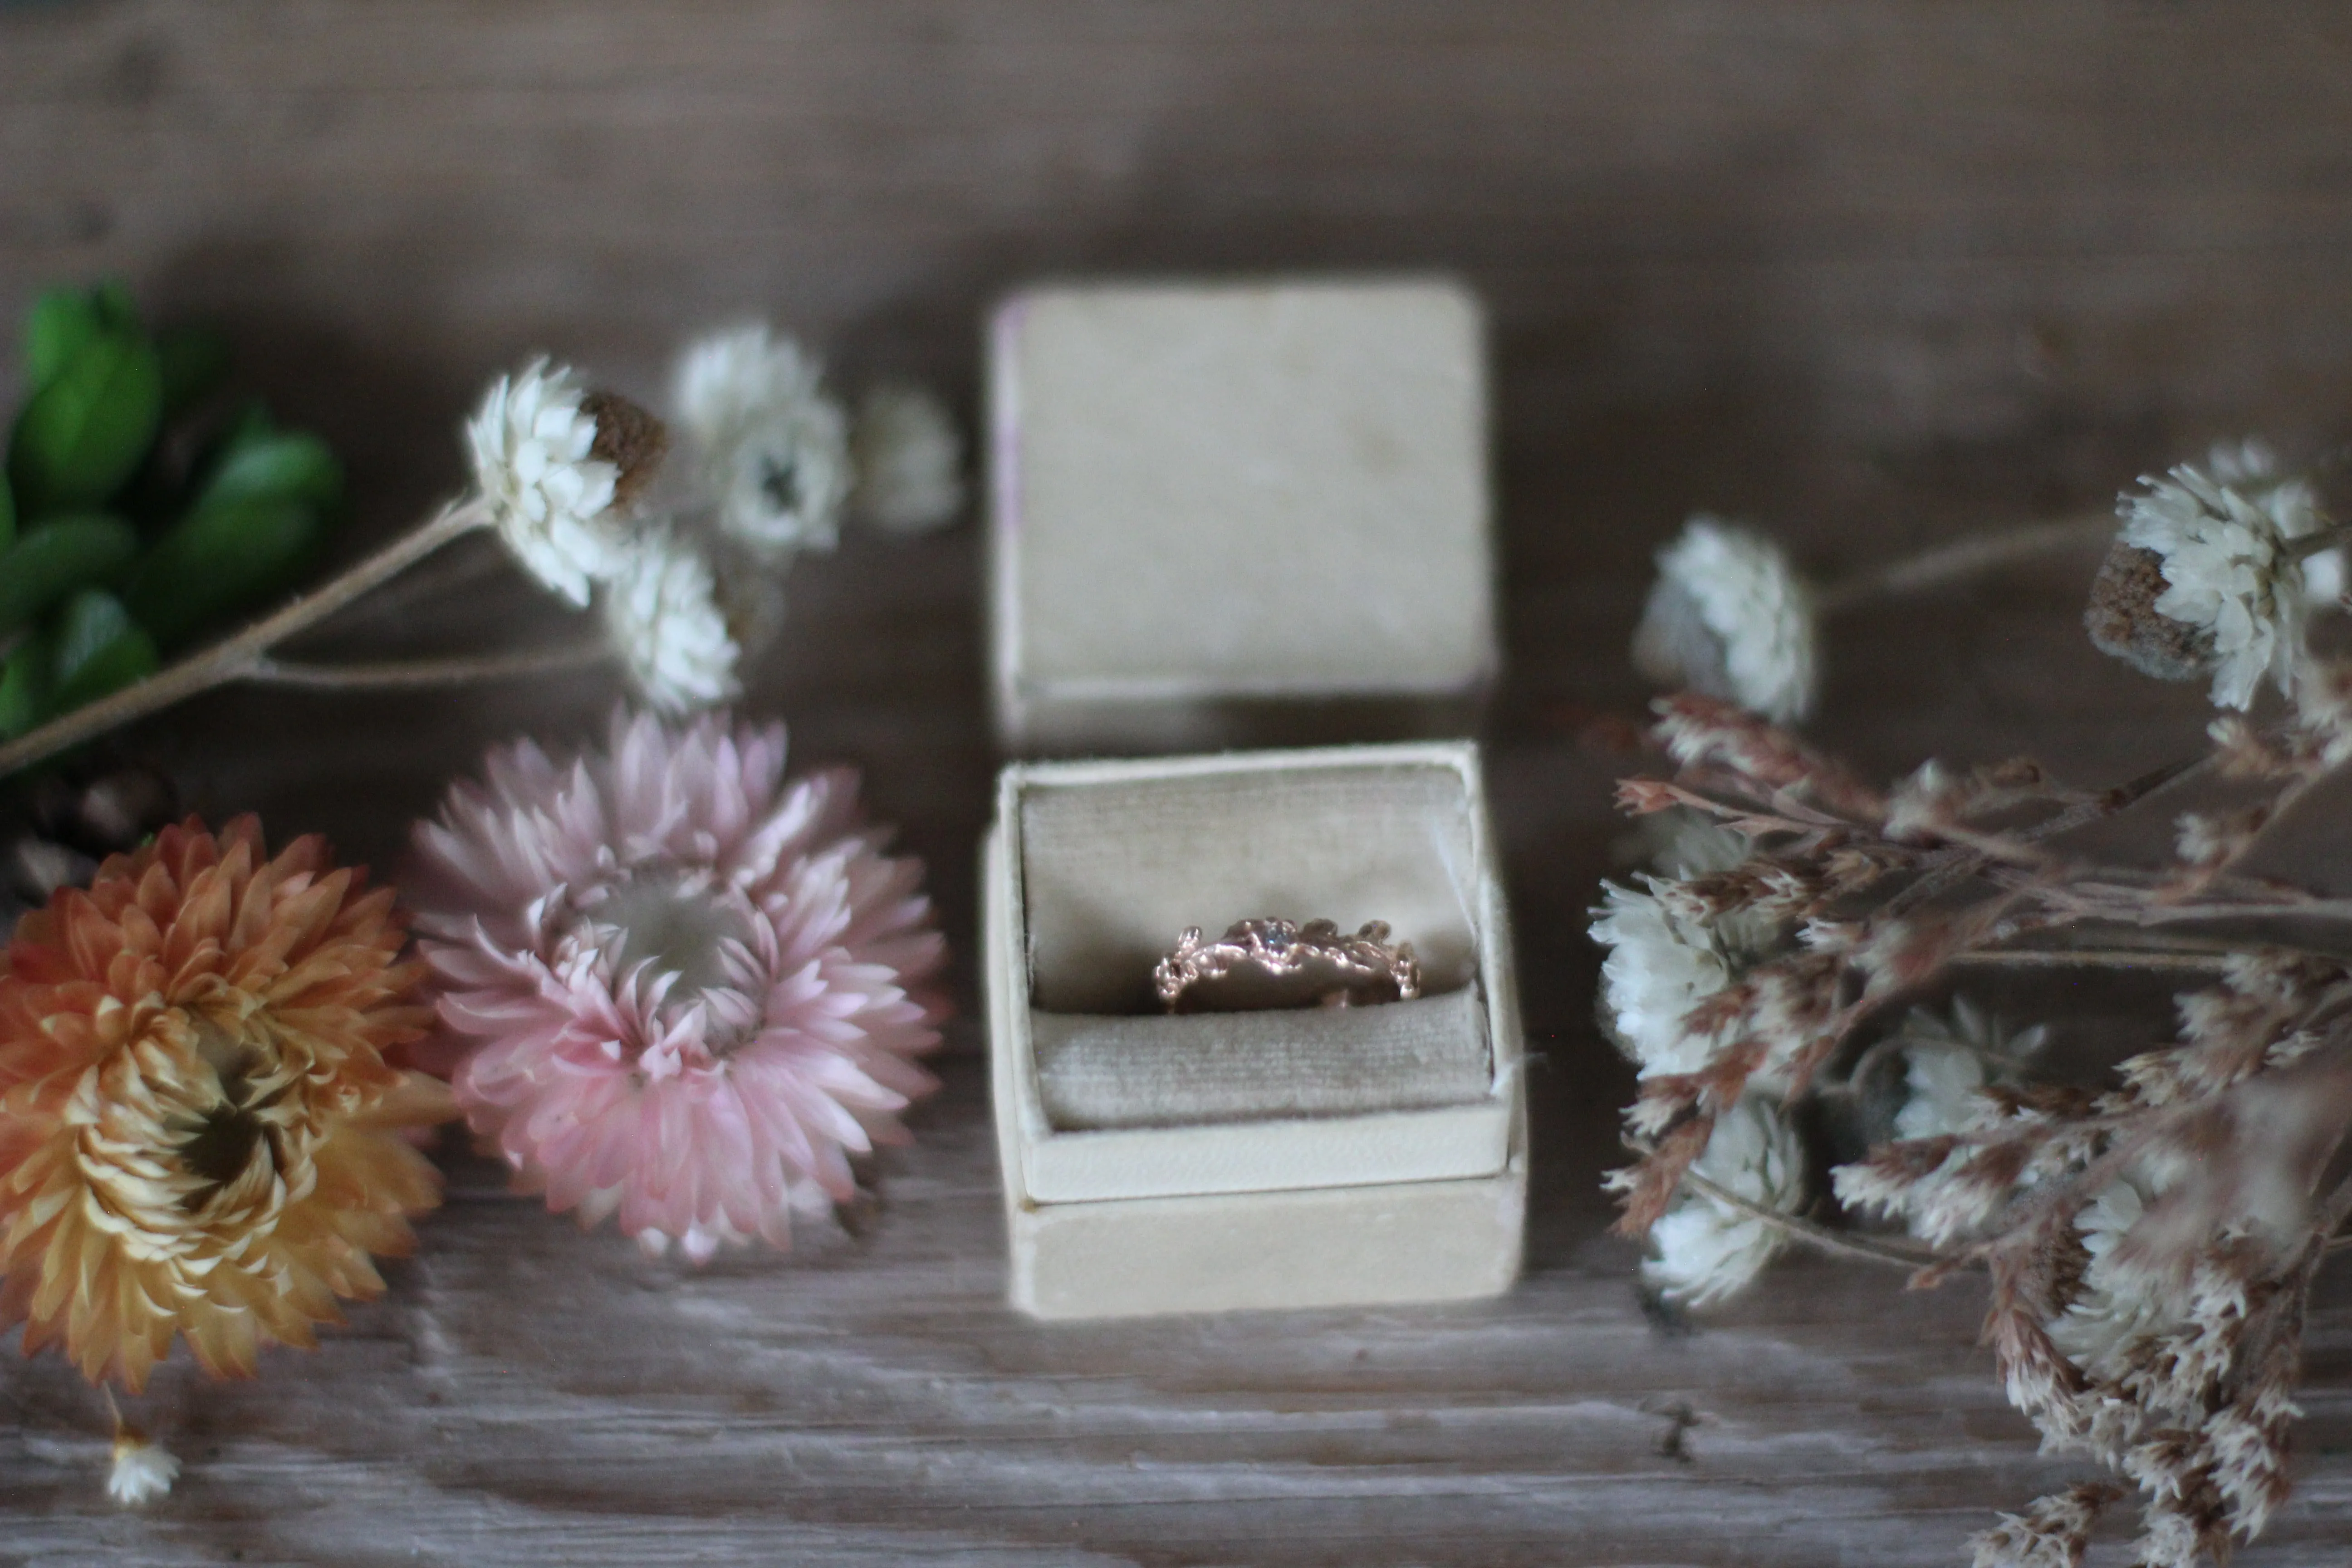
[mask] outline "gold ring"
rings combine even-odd
[[[1343,933],[1331,920],[1316,920],[1298,925],[1278,918],[1238,921],[1215,941],[1205,940],[1201,928],[1188,928],[1154,969],[1155,988],[1169,1012],[1256,1010],[1318,1006],[1367,1005],[1415,998],[1420,994],[1421,968],[1409,942],[1389,943],[1390,928],[1384,921],[1370,921],[1352,935]]]

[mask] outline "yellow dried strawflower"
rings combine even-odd
[[[55,1341],[92,1382],[113,1376],[135,1393],[180,1333],[214,1375],[251,1375],[261,1343],[314,1344],[314,1324],[339,1320],[336,1297],[373,1297],[383,1288],[370,1255],[405,1253],[414,1240],[406,1217],[436,1205],[438,1175],[399,1131],[449,1114],[446,1087],[388,1064],[385,1052],[417,1037],[430,1015],[415,1003],[422,970],[399,959],[406,933],[389,889],[365,893],[361,872],[333,868],[322,840],[308,837],[268,859],[257,821],[244,816],[214,836],[194,819],[101,866],[89,890],[63,889],[19,923],[0,972],[0,1323],[24,1319],[28,1352]]]

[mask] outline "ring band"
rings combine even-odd
[[[1228,1011],[1373,1005],[1418,997],[1422,983],[1419,963],[1409,942],[1389,943],[1390,928],[1384,921],[1370,921],[1350,936],[1328,920],[1314,920],[1299,925],[1276,918],[1238,921],[1215,941],[1204,940],[1202,928],[1188,928],[1155,968],[1153,984],[1169,1012]]]

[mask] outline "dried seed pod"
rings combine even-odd
[[[2084,621],[2095,646],[2155,679],[2180,681],[2197,679],[2213,669],[2217,653],[2212,633],[2160,613],[2155,603],[2168,589],[2159,554],[2119,541],[2111,548],[2095,581]]]
[[[591,390],[582,398],[581,410],[594,421],[595,432],[589,454],[593,458],[613,464],[619,473],[614,485],[614,504],[624,507],[634,501],[658,471],[668,447],[667,427],[656,415],[621,395],[604,390]]]

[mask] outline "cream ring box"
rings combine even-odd
[[[1469,290],[1444,279],[1406,278],[1033,287],[998,308],[988,338],[992,693],[999,737],[1013,753],[1167,752],[1314,739],[1355,741],[1469,733],[1499,663],[1487,460],[1487,401],[1482,312]]]
[[[1465,1299],[1503,1292],[1519,1270],[1527,1171],[1521,1037],[1508,928],[1474,743],[1448,742],[1144,760],[1015,763],[1003,770],[983,860],[983,968],[994,1118],[1008,1212],[1013,1304],[1047,1319]],[[1151,966],[1182,928],[1259,916],[1388,921],[1421,955],[1425,992],[1418,1000],[1360,1007],[1164,1016],[1150,991]]]

